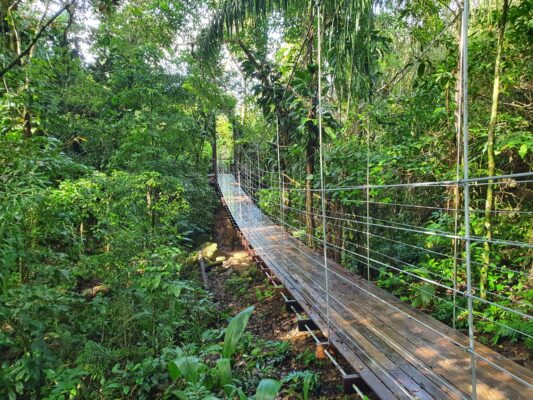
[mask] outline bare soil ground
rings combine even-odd
[[[215,214],[214,242],[218,244],[217,256],[224,256],[225,260],[222,266],[212,269],[208,273],[209,289],[213,294],[220,312],[229,312],[233,314],[251,305],[255,307],[247,329],[257,337],[267,340],[282,341],[290,343],[290,352],[281,365],[276,366],[280,378],[293,371],[301,371],[310,370],[319,374],[319,387],[309,398],[314,399],[342,399],[357,398],[353,395],[347,396],[343,394],[341,376],[339,372],[329,359],[316,359],[315,354],[315,340],[306,332],[299,332],[297,326],[297,319],[295,315],[286,312],[283,299],[275,293],[274,289],[257,269],[251,258],[242,246],[224,208],[220,205]]]

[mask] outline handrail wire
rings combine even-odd
[[[464,207],[464,220],[466,257],[466,271],[467,287],[466,294],[467,298],[468,320],[469,348],[471,352],[471,378],[472,382],[471,393],[471,400],[477,400],[477,381],[476,360],[474,334],[474,329],[472,289],[471,252],[470,223],[470,215],[469,211],[470,205],[469,180],[469,130],[468,107],[468,40],[469,18],[469,0],[463,0],[463,7],[461,19],[461,34],[460,39],[461,61],[461,73],[460,77],[461,91],[461,104],[463,140],[463,176],[465,183],[463,187]]]
[[[325,187],[324,176],[324,156],[322,116],[323,111],[322,108],[322,52],[321,23],[322,15],[319,1],[316,2],[317,26],[317,53],[318,75],[318,120],[319,142],[319,162],[320,174],[321,196],[322,227],[323,243],[323,257],[325,278],[326,290],[326,308],[328,331],[328,342],[330,341],[331,333],[330,319],[329,288],[329,271],[327,253],[326,210],[326,204],[324,188]]]
[[[495,306],[499,308],[527,319],[533,319],[533,316],[524,313],[495,302],[493,302],[466,292],[453,289],[448,286],[439,283],[432,280],[404,270],[392,266],[370,258],[368,258],[388,268],[391,268],[400,272],[404,273],[428,283],[435,285],[447,290],[450,290],[465,297],[471,297],[476,300],[486,304]],[[368,247],[369,251],[375,252],[384,256],[412,267],[414,266],[403,261],[372,250],[371,251]],[[324,240],[312,235],[306,233],[306,236],[310,237],[323,244]],[[443,237],[453,238],[455,236],[446,234],[443,232],[434,232]],[[295,229],[295,227],[289,224],[283,219],[283,226],[289,226]],[[369,225],[381,227],[387,227],[384,225],[371,223]],[[352,222],[359,223],[365,225],[367,223],[363,221],[353,220]],[[344,229],[360,232],[361,231],[348,227]],[[332,243],[326,242],[331,246],[339,248]],[[355,243],[347,241],[348,243],[360,246]],[[399,227],[397,228],[401,230],[407,230],[407,229]],[[295,209],[287,206],[283,208],[288,208]],[[312,213],[313,216],[317,216],[317,214]],[[303,209],[298,211],[303,213]],[[419,233],[425,233],[420,231]],[[350,250],[344,250],[348,252]],[[473,285],[472,288],[476,288]]]
[[[398,272],[403,273],[424,282],[453,292],[454,291],[464,297],[469,297],[485,304],[497,307],[501,309],[527,319],[533,319],[533,316],[526,314],[514,309],[505,306],[495,302],[490,301],[472,294],[469,295],[467,292],[452,288],[443,284],[397,267],[387,264],[373,258],[368,257],[368,259],[384,267],[392,269]],[[366,259],[366,257],[360,254],[354,252],[348,249],[343,249],[333,243],[329,243],[329,246]],[[371,251],[409,266],[414,267],[414,265],[408,263],[376,251],[374,250],[369,250]],[[309,234],[305,232],[302,233],[318,242],[323,242],[320,238]],[[295,227],[285,222],[285,225],[294,228]],[[274,216],[270,216],[278,221],[280,220]],[[521,333],[527,336],[526,333],[519,331]],[[348,241],[349,244],[357,244]],[[513,330],[512,328],[508,327],[509,329]]]

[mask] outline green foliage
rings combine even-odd
[[[274,400],[280,389],[282,384],[281,382],[271,379],[263,379],[259,384],[257,388],[256,393],[254,397],[255,400]]]
[[[277,216],[281,191],[271,190],[279,173],[273,124],[278,123],[284,178],[291,189],[285,192],[286,221],[294,226],[293,237],[321,236],[318,218],[311,227],[301,212],[308,205],[317,214],[317,199],[300,191],[306,186],[317,189],[318,103],[317,46],[315,9],[307,2],[266,1],[182,2],[128,0],[120,3],[108,0],[66,10],[37,39],[37,30],[49,16],[38,1],[1,3],[2,31],[0,58],[3,67],[0,111],[0,398],[75,398],[217,398],[273,398],[284,383],[284,393],[307,398],[317,382],[312,373],[293,373],[279,381],[275,371],[289,351],[286,344],[259,340],[245,331],[253,308],[240,312],[223,332],[215,326],[217,311],[209,295],[187,276],[183,266],[200,234],[209,233],[215,201],[208,179],[217,142],[228,146],[222,157],[258,156],[257,202],[267,214]],[[373,185],[455,179],[455,119],[458,48],[454,23],[443,29],[456,11],[434,1],[383,3],[376,14],[371,1],[322,1],[322,105],[326,187],[361,185],[367,178]],[[336,260],[359,273],[367,272],[360,252],[367,245],[364,226],[366,194],[370,200],[371,278],[403,300],[458,328],[466,327],[465,298],[459,297],[454,322],[451,288],[456,269],[458,290],[465,288],[464,245],[456,248],[458,262],[454,264],[452,236],[464,234],[464,225],[454,226],[454,188],[430,186],[413,189],[381,188],[332,191],[326,195],[327,214],[351,216],[359,222],[328,224],[329,239],[343,249]],[[533,158],[529,100],[531,76],[531,2],[515,1],[510,5],[505,41],[494,155],[496,174],[530,171]],[[488,174],[488,121],[491,114],[499,4],[481,2],[472,7],[470,42],[470,176]],[[531,253],[515,247],[471,245],[473,268],[473,293],[525,313],[532,312]],[[494,188],[493,218],[484,215],[488,185],[471,185],[471,231],[478,236],[530,243],[530,191],[525,184],[509,178]],[[515,314],[476,299],[476,334],[490,344],[517,343],[533,348],[531,323]],[[226,92],[234,89],[234,77],[213,57],[228,36],[227,46],[250,84],[239,102]],[[227,288],[239,295],[256,277],[250,275],[228,278]],[[194,30],[211,11],[214,18],[191,49],[181,43],[195,43]],[[271,296],[270,287],[255,292],[258,300]],[[82,23],[87,15],[99,23],[90,28]],[[39,41],[25,54],[21,54],[34,37]],[[233,109],[242,105],[242,114],[237,119]],[[310,355],[301,356],[307,364],[315,361]]]
[[[235,350],[238,342],[245,330],[254,308],[253,306],[252,306],[239,312],[231,321],[225,332],[224,343],[222,354],[223,358],[231,358],[231,357]]]
[[[439,2],[424,1],[382,4],[369,20],[364,3],[343,4],[327,1],[320,4],[323,18],[322,67],[323,156],[326,192],[327,238],[332,245],[327,253],[338,262],[366,277],[365,247],[369,246],[370,278],[402,300],[457,328],[464,328],[466,276],[462,187],[456,193],[453,185],[403,186],[407,183],[447,181],[462,177],[462,148],[457,139],[457,95],[459,51],[456,12]],[[227,45],[239,59],[242,72],[255,83],[247,100],[252,103],[243,117],[244,125],[233,142],[236,165],[251,172],[251,191],[262,211],[279,224],[280,210],[279,172],[284,176],[284,219],[292,235],[314,247],[314,237],[321,238],[317,129],[317,41],[316,34],[317,19],[312,7],[277,3],[244,3],[234,8],[234,1],[224,1],[200,39],[203,50],[219,51],[217,45],[230,38]],[[528,173],[532,168],[531,114],[528,110],[528,86],[532,79],[529,24],[532,7],[526,0],[511,2],[503,42],[503,57],[498,80],[495,71],[498,37],[503,18],[502,3],[487,2],[472,5],[469,36],[469,177]],[[474,301],[476,332],[491,344],[516,343],[530,347],[528,322],[501,312],[503,308],[490,306],[486,300],[531,315],[531,252],[525,247],[497,244],[496,240],[531,243],[531,222],[523,216],[531,214],[530,182],[517,177],[498,180],[493,186],[484,181],[470,185],[470,215],[472,275],[472,293],[485,301]],[[493,84],[500,85],[498,102],[493,155],[488,132],[494,105]],[[270,28],[280,37],[274,58],[266,56]],[[366,236],[367,194],[370,223],[368,243]],[[273,12],[281,15],[281,21],[268,21]],[[366,181],[377,186],[367,191],[361,187]],[[454,275],[459,295],[453,297]],[[353,31],[347,28],[354,22],[359,26]],[[489,154],[494,156],[494,166],[490,167]],[[345,7],[354,14],[338,12]]]

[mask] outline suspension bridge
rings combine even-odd
[[[477,342],[472,347],[468,336],[442,323],[425,313],[408,305],[373,283],[350,271],[302,243],[261,211],[249,194],[246,178],[236,179],[227,166],[219,164],[217,176],[218,185],[229,214],[245,240],[272,281],[282,286],[287,304],[298,314],[302,327],[310,332],[329,357],[334,358],[333,348],[351,365],[353,372],[339,367],[347,385],[357,391],[370,390],[382,399],[471,399],[473,381],[476,386],[477,397],[484,399],[533,399],[533,372]],[[319,330],[325,339],[318,339]],[[471,355],[476,358],[472,365]],[[475,380],[470,379],[475,372]]]
[[[326,187],[322,118],[321,10],[318,1],[316,6],[318,83],[316,108],[318,139],[310,157],[318,156],[319,170],[293,180],[288,174],[280,146],[279,113],[273,112],[269,121],[276,126],[276,156],[261,160],[259,153],[236,142],[233,159],[215,159],[217,184],[229,215],[257,262],[285,299],[288,308],[297,314],[299,329],[310,332],[318,347],[338,367],[342,375],[346,392],[361,395],[367,390],[382,399],[533,399],[533,371],[500,354],[481,342],[476,328],[482,323],[525,341],[533,341],[533,317],[530,302],[508,291],[487,287],[485,281],[476,282],[483,270],[496,269],[501,276],[526,282],[528,273],[509,262],[488,262],[476,258],[476,248],[490,248],[512,260],[530,260],[533,244],[522,236],[522,242],[511,235],[476,235],[472,222],[488,215],[510,215],[516,219],[531,218],[532,212],[518,206],[508,210],[476,210],[469,201],[473,193],[499,187],[519,187],[528,193],[527,184],[533,182],[532,171],[482,177],[471,177],[469,163],[468,76],[468,2],[464,0],[461,15],[456,136],[455,179],[447,181],[370,183],[371,129],[368,116],[383,104],[384,97],[374,103],[361,120],[366,126],[366,181],[347,186],[331,180]],[[425,300],[417,304],[408,303],[376,285],[377,276],[388,276],[394,287],[395,281]],[[422,310],[423,303],[444,304],[451,315],[451,327]],[[433,45],[433,41],[418,57],[410,62],[384,87],[393,88]],[[420,262],[432,257],[445,265],[450,273],[420,267]],[[443,228],[426,226],[432,212],[452,222]],[[341,197],[351,206],[336,208],[334,202]],[[338,362],[339,354],[350,366],[350,371]],[[409,203],[414,199],[426,199],[431,204]],[[458,322],[467,332],[456,330]],[[490,317],[483,312],[488,309],[493,311]],[[452,24],[447,24],[436,39]]]

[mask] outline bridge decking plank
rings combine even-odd
[[[441,388],[436,385],[413,366],[400,357],[394,352],[386,349],[388,345],[378,338],[368,334],[369,340],[355,329],[351,332],[356,335],[357,340],[368,352],[370,347],[373,350],[369,352],[375,356],[373,357],[378,357],[382,367],[386,367],[390,373],[398,379],[407,388],[420,399],[429,398],[443,398],[440,394]],[[336,324],[342,323],[346,324],[350,322],[350,329],[354,326],[355,321],[350,321],[351,316],[345,314],[334,319]],[[253,235],[248,228],[244,228],[245,232],[249,235]],[[297,258],[298,254],[290,254],[291,258]],[[457,395],[452,398],[459,398]],[[436,392],[440,396],[435,396]],[[274,251],[271,247],[270,252]],[[420,388],[424,388],[423,392]],[[317,296],[315,292],[314,296]]]
[[[420,372],[416,367],[397,355],[383,340],[371,334],[365,336],[365,332],[360,332],[362,325],[352,318],[354,317],[345,313],[334,320],[336,324],[342,323],[346,324],[351,328],[355,328],[352,333],[360,344],[368,351],[369,347],[374,350],[369,352],[379,359],[381,366],[388,368],[388,371],[393,371],[392,374],[408,388],[420,398],[442,398],[441,391],[445,391],[452,398],[460,398],[448,389],[437,384],[431,381],[432,376],[425,376],[424,372]],[[295,253],[290,256],[295,257]],[[420,391],[421,387],[425,391]]]
[[[470,391],[470,355],[459,346],[442,336],[443,333],[462,346],[468,346],[468,338],[419,310],[413,309],[389,293],[329,260],[330,300],[330,318],[333,323],[331,340],[342,348],[346,358],[352,362],[356,370],[367,377],[366,382],[383,391],[383,398],[390,398],[392,392],[399,398],[410,398],[400,392],[405,389],[415,398],[468,398]],[[264,260],[306,310],[321,329],[327,331],[326,312],[325,280],[322,254],[308,248],[289,235],[262,213],[236,185],[232,176],[228,175],[221,178],[227,193],[232,192],[239,204],[234,209],[234,217],[244,235]],[[533,391],[486,363],[478,359],[478,399],[524,399],[533,398]],[[533,383],[533,372],[509,360],[483,345],[476,343],[476,352],[527,381]]]
[[[463,352],[463,358],[459,360],[457,359],[451,360],[445,357],[438,357],[442,362],[446,363],[446,376],[453,378],[454,382],[462,381],[464,385],[468,385],[470,381],[469,375],[470,359],[469,355]],[[491,384],[491,387],[502,387],[507,385],[507,381],[512,379],[496,370],[490,371],[486,369],[481,369],[479,375]],[[430,343],[426,340],[423,344],[426,348],[437,348],[440,352],[437,354],[447,354],[449,349],[450,342],[433,332],[428,331],[435,336],[435,340]],[[402,331],[398,330],[397,334],[392,336],[396,342],[403,337],[413,338],[410,328],[414,324],[408,324],[406,330]],[[374,314],[371,309],[364,315],[370,320],[375,319],[373,315],[385,315],[389,313],[391,309],[381,309],[382,313]],[[518,399],[521,393],[517,393],[511,385],[506,388]],[[432,356],[422,361],[434,368],[435,363],[432,362]],[[370,303],[361,302],[360,304],[352,304],[352,310],[355,310],[362,305]],[[402,319],[399,319],[398,323],[390,324],[392,327],[397,328],[403,323]],[[380,322],[373,320],[368,326],[379,326]],[[485,387],[481,381],[480,390],[490,390],[490,387]],[[421,349],[416,347],[413,350],[413,354],[419,354]],[[381,307],[380,303],[373,302],[371,307]],[[352,296],[348,297],[348,300],[343,300],[349,302],[355,297],[352,290]],[[461,365],[463,369],[452,368],[452,367]],[[404,341],[403,344],[408,350],[409,346]],[[300,258],[300,264],[305,264]],[[340,292],[346,292],[349,290],[340,290]],[[336,292],[335,287],[331,288]],[[406,307],[403,303],[401,307]],[[343,289],[351,289],[349,287]],[[440,341],[442,345],[438,345]]]

